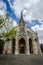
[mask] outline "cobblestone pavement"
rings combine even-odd
[[[22,55],[0,55],[0,65],[43,65],[43,54],[42,56],[38,55],[39,56],[35,55],[24,55],[20,54]]]

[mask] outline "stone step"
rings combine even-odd
[[[43,65],[43,54],[42,56],[38,55],[26,55],[20,54],[22,55],[0,55],[0,65]]]

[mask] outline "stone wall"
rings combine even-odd
[[[4,45],[3,54],[12,54],[12,40],[10,39],[8,40],[6,40]]]

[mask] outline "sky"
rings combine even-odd
[[[9,13],[10,17],[14,20],[14,26],[16,26],[18,21],[19,21],[21,14],[21,10],[23,13],[23,17],[26,22],[27,26],[28,27],[32,29],[36,32],[37,31],[40,43],[43,43],[43,0],[0,0],[0,15],[2,15],[4,17],[6,13]]]

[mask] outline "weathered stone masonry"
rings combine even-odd
[[[17,33],[16,33],[16,37],[14,38],[15,39],[14,45],[12,46],[13,42],[12,42],[12,39],[9,38],[10,39],[5,41],[4,49],[3,49],[3,54],[14,54],[17,55],[17,54],[28,54],[29,55],[29,54],[36,54],[37,56],[38,54],[42,54],[41,49],[40,49],[39,40],[38,40],[38,36],[36,32],[34,32],[32,29],[29,28],[27,28],[27,26],[26,26],[26,22],[23,20],[23,16],[21,12],[21,18],[20,18],[20,21],[18,22],[18,26],[17,26]],[[13,41],[14,41],[14,40]]]

